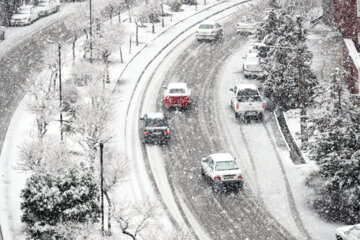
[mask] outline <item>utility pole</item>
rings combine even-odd
[[[62,83],[61,66],[61,44],[59,41],[58,46],[58,54],[59,60],[58,58],[59,70],[59,90],[60,112],[60,129],[61,141],[63,141],[63,124],[62,107]]]
[[[102,232],[104,235],[104,194],[103,177],[103,151],[104,145],[101,141],[100,144],[100,184],[101,182],[100,186],[101,208],[101,226]]]
[[[308,142],[307,129],[307,115],[305,95],[305,83],[303,69],[303,63],[302,59],[303,49],[301,41],[302,41],[303,36],[302,21],[301,17],[297,17],[298,32],[297,57],[298,62],[299,80],[299,84],[300,90],[299,99],[301,111],[300,113],[301,135],[301,141],[302,145],[307,143]]]
[[[92,64],[93,60],[93,44],[92,40],[93,42],[92,35],[92,0],[89,0],[89,19],[90,23],[89,21],[90,26],[89,30],[90,40],[90,61]]]

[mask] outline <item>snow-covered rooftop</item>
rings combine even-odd
[[[148,118],[155,119],[159,119],[164,118],[164,113],[160,112],[156,112],[154,113],[148,113],[147,116]]]

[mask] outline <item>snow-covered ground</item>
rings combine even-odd
[[[184,226],[184,214],[198,236],[202,239],[212,239],[204,231],[181,199],[181,195],[177,194],[183,213],[179,210],[168,184],[161,155],[156,147],[147,149],[155,161],[150,162],[151,171],[159,173],[152,179],[147,167],[142,160],[139,141],[134,135],[138,130],[137,122],[128,122],[132,119],[137,119],[138,109],[142,107],[143,111],[154,110],[156,102],[146,102],[145,106],[139,106],[137,99],[145,93],[149,95],[156,93],[159,88],[160,81],[151,85],[152,89],[148,89],[148,82],[155,70],[161,73],[158,66],[166,70],[166,64],[171,64],[171,58],[165,63],[161,62],[176,45],[176,51],[172,53],[173,59],[194,39],[190,37],[194,31],[193,25],[218,11],[232,5],[235,2],[220,4],[210,10],[196,14],[205,6],[198,5],[198,11],[192,6],[187,7],[183,12],[174,14],[171,23],[168,17],[164,28],[157,26],[157,33],[152,35],[150,26],[144,29],[140,29],[140,46],[132,48],[132,53],[128,55],[129,49],[125,46],[123,50],[125,63],[121,64],[116,56],[113,60],[110,70],[112,81],[111,85],[115,86],[117,78],[119,83],[114,90],[114,99],[117,103],[115,115],[116,128],[120,130],[110,143],[120,147],[131,163],[130,176],[128,180],[120,184],[112,194],[118,201],[134,202],[143,200],[148,197],[162,201],[167,210],[162,213],[165,232],[171,230],[171,223]],[[255,165],[257,176],[250,174],[254,167],[246,154],[238,152],[246,161],[238,163],[246,172],[249,184],[274,217],[299,239],[303,239],[303,235],[298,229],[289,204],[281,204],[284,198],[288,198],[284,174],[287,179],[301,219],[312,238],[318,240],[333,239],[336,226],[325,222],[316,216],[308,206],[306,201],[311,195],[311,191],[304,186],[304,180],[310,171],[316,166],[311,162],[303,165],[294,165],[290,159],[287,150],[277,147],[267,151],[278,151],[281,162],[270,162],[266,156],[256,158]],[[19,194],[24,185],[27,175],[16,169],[19,147],[26,136],[30,136],[35,132],[34,117],[26,111],[26,96],[15,113],[9,127],[0,158],[0,193],[5,201],[0,201],[0,222],[3,229],[4,239],[24,239],[23,226],[20,221],[21,212],[19,208],[20,204]],[[228,60],[221,71],[219,93],[221,105],[227,107],[228,101],[227,97],[229,87],[242,80],[239,76],[241,69],[238,59],[242,57],[249,46],[245,45]],[[267,132],[255,125],[245,128],[245,136],[249,130],[259,132],[259,139],[254,139],[252,147],[256,149],[261,144],[263,139],[277,141],[271,129]],[[64,74],[65,78],[71,74],[71,53],[70,48],[66,47]],[[288,122],[295,136],[298,127],[296,117],[288,117]],[[216,19],[228,16],[233,10],[216,15]],[[235,132],[227,134],[229,138],[236,138],[240,135]],[[230,109],[220,109],[226,115]],[[208,7],[217,1],[208,1]],[[10,46],[4,41],[0,46]],[[147,69],[143,75],[139,69]],[[182,20],[195,14],[196,15],[187,20]],[[229,126],[235,126],[236,122],[232,122]],[[134,29],[132,25],[128,25],[129,29]],[[147,99],[157,99],[151,96]],[[12,39],[10,34],[7,39]],[[154,179],[156,186],[152,184]],[[159,34],[166,30],[164,34]],[[55,125],[51,128],[56,129]]]

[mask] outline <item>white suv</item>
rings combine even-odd
[[[32,5],[23,5],[17,9],[15,13],[16,14],[13,14],[10,20],[10,25],[12,26],[16,26],[20,25],[22,26],[30,24],[39,19],[39,11],[36,6]]]
[[[223,187],[235,187],[236,190],[241,189],[243,185],[243,176],[241,171],[236,162],[235,158],[229,153],[216,153],[211,155],[201,160],[201,175],[208,178],[211,182],[212,189],[215,191],[219,190]]]
[[[222,38],[224,33],[223,27],[218,23],[214,21],[208,21],[201,23],[198,27],[198,28],[196,32],[196,37],[198,41],[205,40],[216,40]]]
[[[360,240],[360,224],[356,224],[358,225],[352,225],[341,227],[336,229],[336,239],[339,240]]]

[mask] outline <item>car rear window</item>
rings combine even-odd
[[[258,96],[242,96],[237,99],[241,102],[261,102],[261,98]]]
[[[185,89],[181,88],[173,88],[169,90],[169,93],[180,93],[184,94],[185,93]]]
[[[17,11],[17,13],[22,14],[29,14],[30,12],[30,8],[19,8]]]
[[[208,24],[203,24],[199,26],[199,29],[214,29],[214,25]]]
[[[239,90],[237,94],[238,97],[245,96],[251,96],[258,95],[258,91],[254,89],[245,89],[243,90]]]
[[[239,168],[234,160],[229,160],[231,161],[224,161],[216,162],[215,170],[218,171],[235,170],[239,169]]]
[[[165,119],[160,119],[156,118],[152,119],[148,118],[149,119],[146,119],[145,125],[149,127],[156,127],[167,126],[167,123]]]

